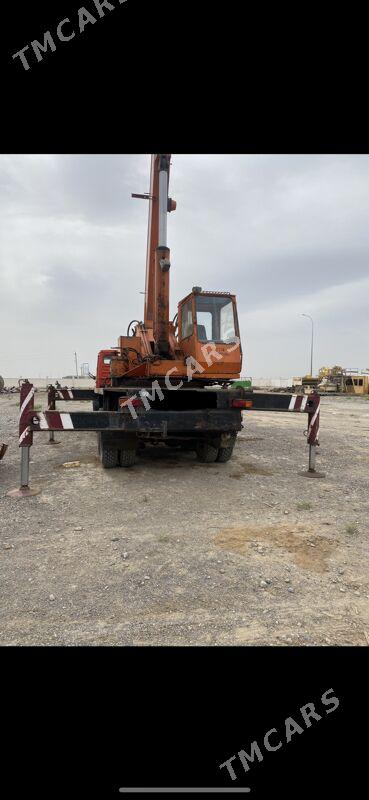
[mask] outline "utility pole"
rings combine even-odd
[[[311,323],[311,339],[310,360],[310,376],[313,377],[313,358],[314,336],[314,325],[312,317],[310,315],[303,313],[302,316],[304,316],[310,319]]]
[[[77,354],[76,352],[74,353],[75,359],[76,376],[77,380],[78,378],[78,369],[77,358]]]

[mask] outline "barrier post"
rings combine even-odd
[[[320,472],[315,469],[316,457],[316,449],[319,445],[320,406],[320,395],[314,390],[309,396],[308,427],[307,432],[307,441],[309,448],[309,463],[308,470],[300,473],[298,473],[307,477],[321,478],[325,477],[325,473]]]
[[[29,425],[29,414],[34,410],[34,387],[27,379],[20,385],[20,404],[19,427],[19,446],[21,450],[21,454],[20,487],[7,492],[8,496],[17,498],[27,496],[31,496],[39,493],[41,489],[29,487],[29,474],[30,448],[33,443],[33,433]]]
[[[55,411],[56,405],[56,390],[54,386],[50,385],[48,388],[48,410]],[[55,440],[55,432],[50,430],[48,439],[47,444],[58,444],[61,442]]]

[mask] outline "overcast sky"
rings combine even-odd
[[[172,155],[170,195],[177,200],[177,210],[168,217],[168,243],[171,249],[171,317],[176,311],[177,302],[197,284],[206,289],[233,291],[237,296],[244,356],[243,375],[286,377],[309,371],[310,322],[300,314],[312,314],[316,328],[315,368],[337,363],[345,367],[369,367],[369,155]],[[148,202],[131,199],[131,192],[148,192],[150,159],[149,155],[4,155],[0,157],[0,373],[7,377],[61,377],[74,372],[74,353],[95,372],[97,350],[116,345],[118,335],[125,334],[129,320],[143,317]]]

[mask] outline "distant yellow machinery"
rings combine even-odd
[[[346,376],[345,385],[345,390],[347,393],[360,394],[369,394],[369,373],[360,373],[362,374],[352,375]]]
[[[333,367],[323,367],[320,369],[317,377],[306,375],[302,377],[294,377],[292,380],[292,390],[300,394],[307,394],[312,390],[316,390],[321,394],[350,394],[365,395],[369,394],[369,369],[357,370],[359,369],[345,369],[337,365]]]
[[[321,369],[319,373],[320,381],[318,385],[318,390],[322,392],[355,394],[362,395],[369,394],[369,370],[347,369],[336,367],[330,369],[326,367]]]

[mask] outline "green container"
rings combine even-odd
[[[242,387],[247,389],[251,389],[252,387],[252,380],[251,378],[247,378],[236,382],[232,384],[232,388],[238,387]]]

